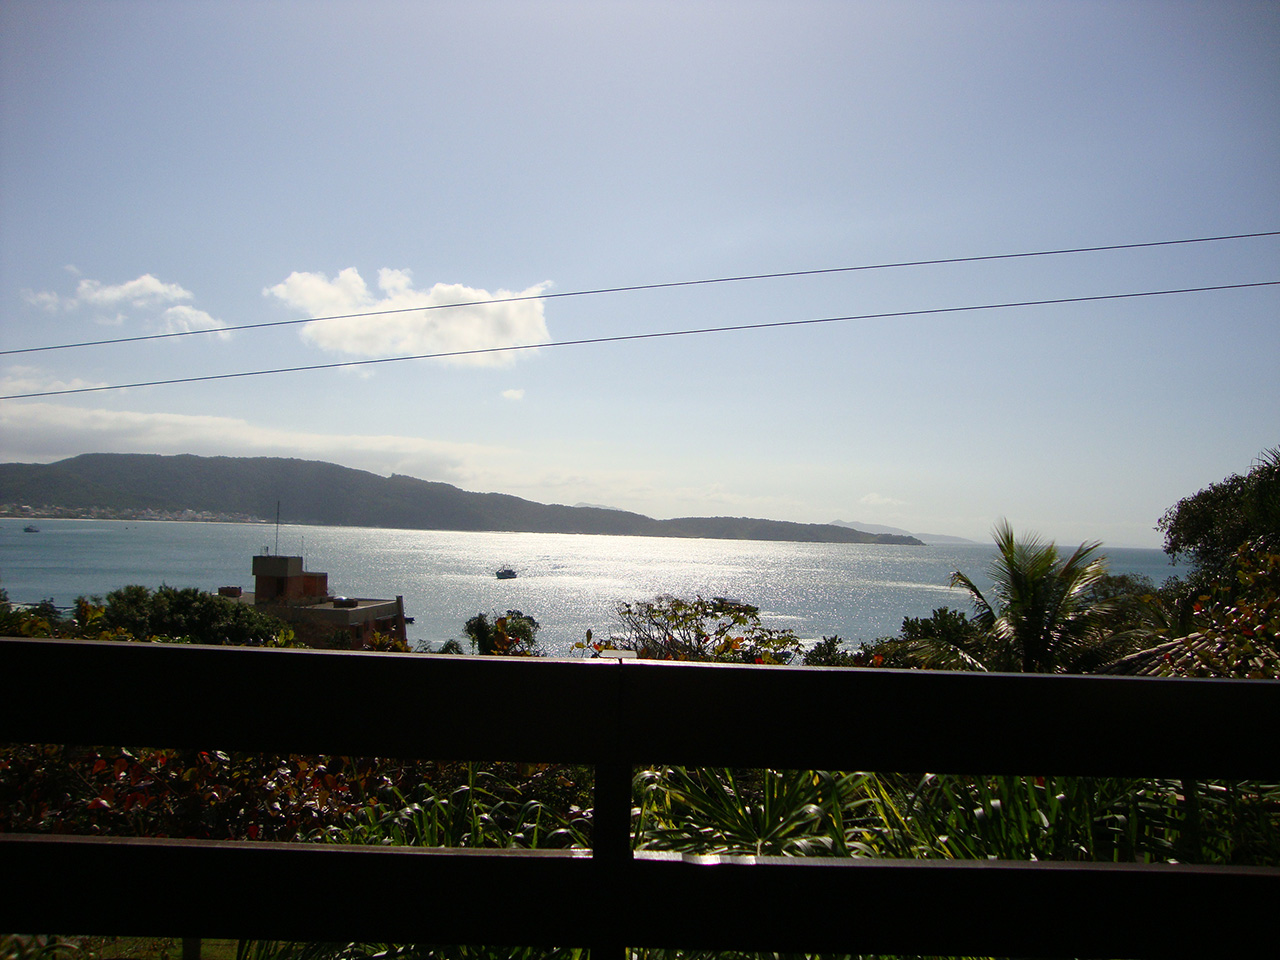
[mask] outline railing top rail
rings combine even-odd
[[[1265,917],[1280,894],[1280,871],[1266,868],[967,861],[908,861],[764,857],[706,865],[697,858],[641,853],[621,871],[603,876],[599,864],[572,851],[427,851],[414,848],[0,836],[0,861],[24,882],[0,903],[0,920],[54,930],[72,914],[83,930],[127,936],[186,931],[208,937],[346,941],[641,946],[758,951],[974,955],[1159,957],[1235,955],[1256,948],[1256,930],[1204,905],[1230,904],[1232,917]],[[371,887],[396,896],[395,910],[352,891]],[[174,877],[200,877],[198,890]]]
[[[1280,681],[1186,680],[661,663],[647,661],[555,660],[346,653],[90,641],[0,639],[0,671],[7,693],[0,701],[0,740],[189,747],[420,758],[632,763],[957,772],[1266,778],[1277,773],[1268,733],[1280,726]]]
[[[1230,903],[1241,916],[1262,916],[1280,893],[1280,869],[973,862],[700,859],[629,852],[630,767],[642,763],[982,773],[1037,773],[1270,779],[1277,773],[1270,735],[1280,720],[1280,682],[1167,680],[655,663],[642,661],[560,661],[248,649],[159,644],[0,639],[0,741],[207,748],[441,759],[564,761],[596,765],[594,851],[503,853],[85,838],[0,836],[0,864],[24,881],[0,906],[0,925],[113,933],[421,942],[590,943],[599,956],[622,956],[622,944],[741,950],[1060,955],[1181,956],[1248,949],[1251,930],[1206,911],[1175,917],[1176,904]],[[352,882],[373,876],[412,908],[380,911],[352,892]],[[594,906],[602,890],[619,906],[610,913]],[[201,877],[199,896],[173,877]],[[271,895],[245,896],[244,877]],[[786,915],[742,906],[782,903]],[[1098,904],[1124,905],[1124,923]]]

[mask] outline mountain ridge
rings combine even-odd
[[[395,474],[388,477],[331,463],[291,458],[88,453],[49,464],[0,463],[0,504],[48,511],[185,511],[261,519],[274,518],[278,504],[288,505],[282,517],[288,523],[416,529],[564,533],[811,542],[922,545],[917,538],[892,534],[875,534],[830,524],[810,524],[742,517],[692,517],[658,520],[636,513],[603,507],[544,504],[507,494],[468,492],[450,484]]]

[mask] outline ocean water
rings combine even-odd
[[[919,547],[676,539],[585,535],[432,531],[218,523],[36,520],[40,533],[24,533],[25,520],[0,519],[0,585],[16,603],[52,599],[59,607],[130,584],[214,589],[231,584],[252,590],[251,558],[262,551],[304,556],[306,569],[328,572],[330,592],[359,597],[404,597],[410,639],[437,644],[451,638],[461,639],[463,623],[478,612],[520,610],[540,621],[539,642],[553,655],[562,655],[590,629],[598,636],[620,630],[615,605],[661,595],[730,597],[757,605],[767,626],[793,629],[802,639],[838,635],[851,642],[896,634],[905,616],[927,616],[940,605],[968,611],[967,594],[947,587],[951,572],[961,569],[983,588],[994,549],[988,544]],[[1159,550],[1105,549],[1113,572],[1145,574],[1158,584],[1179,571]],[[494,571],[505,564],[519,571],[516,580],[497,580]]]

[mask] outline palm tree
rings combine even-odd
[[[969,577],[958,571],[952,574],[950,585],[964,587],[971,595],[975,611],[972,621],[980,629],[980,650],[969,651],[981,668],[1027,672],[1077,672],[1113,658],[1113,650],[1129,638],[1103,630],[1098,618],[1110,610],[1111,601],[1094,599],[1093,588],[1106,576],[1106,558],[1097,555],[1100,542],[1083,543],[1064,561],[1053,542],[1045,543],[1034,535],[1019,542],[1007,521],[1000,521],[993,533],[998,553],[989,570],[994,603],[988,599]]]

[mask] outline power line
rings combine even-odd
[[[383,364],[408,361],[455,358],[571,346],[593,345],[624,342],[864,320],[899,318],[1024,307],[1106,301],[1274,286],[1280,285],[1278,280],[1223,285],[1065,298],[996,303],[868,314],[742,324],[580,339],[539,344],[530,344],[452,351],[418,355],[335,362],[119,384],[72,388],[0,396],[0,401],[108,391],[142,387],[163,386]]]
[[[133,343],[200,335],[217,334],[404,313],[537,300],[544,300],[771,279],[790,278],[921,266],[946,265],[1171,246],[1276,236],[1280,236],[1280,231],[1264,232],[1034,251],[1003,254],[878,263],[861,265],[630,285],[459,302],[358,312],[331,316],[260,322],[195,330],[188,330],[31,347],[0,350],[0,356]]]

